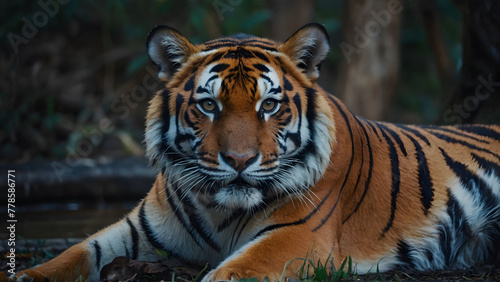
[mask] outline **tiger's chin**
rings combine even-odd
[[[247,184],[230,184],[224,187],[223,187],[216,192],[214,196],[214,200],[218,205],[227,209],[241,209],[250,211],[258,207],[264,203],[264,196],[260,190]]]

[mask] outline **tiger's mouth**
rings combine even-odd
[[[259,206],[264,203],[264,196],[262,190],[250,184],[244,180],[240,176],[234,180],[223,186],[215,192],[214,199],[217,204],[225,208],[232,209],[239,209],[250,210],[255,208]]]
[[[225,186],[229,188],[230,187],[234,189],[244,189],[247,187],[255,187],[249,183],[239,176],[238,177],[230,182],[226,185]]]

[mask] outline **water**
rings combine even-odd
[[[59,238],[84,238],[117,221],[127,214],[137,203],[108,203],[104,204],[68,202],[69,203],[49,203],[26,206],[20,206],[16,207],[16,217],[17,221],[16,228],[16,235],[17,239],[36,239]],[[0,230],[0,240],[6,239],[8,234],[5,230]]]

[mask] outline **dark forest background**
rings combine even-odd
[[[283,41],[305,23],[316,22],[324,24],[331,38],[331,52],[322,70],[319,84],[328,91],[340,97],[354,112],[369,118],[404,123],[458,123],[475,122],[496,123],[500,122],[498,63],[499,65],[498,1],[401,1],[393,0],[355,1],[295,0],[253,1],[231,0],[189,1],[41,0],[37,1],[1,1],[0,12],[2,42],[0,56],[0,160],[11,164],[43,159],[64,159],[72,150],[77,152],[79,141],[88,140],[93,144],[88,150],[80,143],[85,158],[143,155],[144,116],[148,102],[155,90],[142,91],[144,79],[155,72],[145,53],[145,40],[150,29],[158,24],[167,24],[179,30],[196,44],[216,37],[244,32]],[[474,91],[484,81],[494,82],[481,90],[490,91],[479,95]],[[151,82],[159,89],[161,84]]]
[[[1,183],[7,183],[3,170],[16,169],[17,177],[16,195],[24,223],[19,232],[28,237],[57,236],[60,227],[47,227],[46,221],[57,222],[60,211],[84,210],[89,205],[100,219],[110,215],[110,202],[121,200],[137,202],[149,188],[155,173],[149,169],[144,158],[143,138],[145,115],[149,99],[161,85],[155,78],[155,67],[149,62],[145,49],[145,43],[149,30],[157,24],[166,24],[178,29],[195,44],[221,36],[239,33],[247,33],[282,41],[307,22],[323,23],[330,36],[332,50],[322,68],[319,84],[326,90],[338,96],[356,113],[371,119],[417,124],[500,123],[500,52],[500,2],[495,0],[473,1],[429,0],[416,1],[380,0],[333,1],[279,0],[268,1],[218,0],[197,1],[67,0],[20,1],[0,1],[0,151]],[[64,223],[71,226],[69,236],[81,236],[82,232],[70,233],[84,224],[68,219]],[[6,195],[1,194],[2,205],[6,204]],[[95,214],[85,214],[81,218],[93,218]],[[51,217],[45,211],[57,211]],[[94,233],[93,226],[84,232]]]

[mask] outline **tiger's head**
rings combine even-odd
[[[272,200],[285,196],[301,196],[322,177],[328,165],[335,132],[331,110],[325,98],[317,92],[315,81],[319,75],[320,65],[329,52],[328,36],[323,26],[310,23],[299,30],[283,43],[246,35],[226,37],[195,45],[173,28],[158,25],[151,32],[147,41],[147,51],[152,62],[157,65],[160,78],[165,82],[165,88],[157,93],[151,102],[148,112],[145,137],[148,157],[155,166],[161,170],[180,197],[195,197],[205,204],[230,209],[255,210]]]

